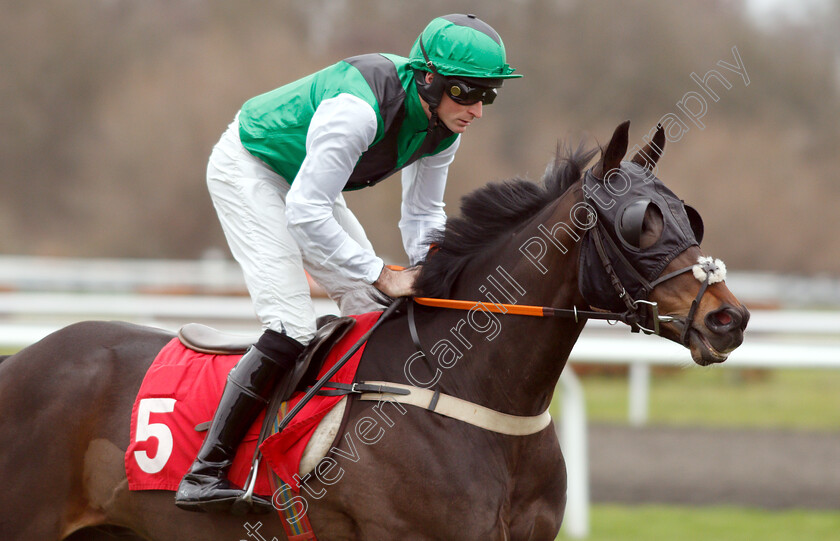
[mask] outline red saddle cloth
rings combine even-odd
[[[125,465],[130,490],[176,490],[182,478],[194,461],[206,433],[195,431],[196,425],[211,421],[224,387],[227,375],[242,355],[214,355],[195,352],[183,346],[178,338],[174,338],[158,354],[144,378],[132,408],[130,442],[125,455]],[[299,488],[292,476],[297,473],[303,450],[323,417],[342,398],[314,396],[284,431],[267,439],[261,449],[266,460],[261,461],[255,492],[266,497],[272,494],[265,464],[270,463],[275,473],[295,490]],[[233,483],[242,487],[246,480],[264,416],[260,415],[248,431],[236,454],[228,475]],[[345,352],[377,321],[382,312],[374,312],[354,317],[357,323],[329,354],[319,376],[334,366]],[[363,345],[330,381],[352,383],[364,349]],[[287,410],[294,406],[302,396],[301,392],[289,401]]]

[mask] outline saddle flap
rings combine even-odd
[[[291,389],[301,390],[317,380],[317,375],[324,363],[330,350],[339,342],[356,323],[355,319],[351,317],[335,317],[320,325],[315,335],[301,355],[296,364]]]
[[[317,375],[327,358],[330,351],[348,332],[357,323],[353,317],[336,317],[332,316],[328,318],[319,318],[319,327],[315,335],[298,358],[289,379],[275,389],[267,411],[260,435],[259,442],[264,441],[271,433],[277,413],[282,402],[286,401],[297,391],[303,392],[309,385],[317,380]]]

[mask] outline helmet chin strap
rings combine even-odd
[[[428,106],[430,116],[427,131],[430,131],[439,125],[442,125],[438,116],[437,109],[442,98],[443,90],[443,85],[436,85],[435,82],[441,77],[437,77],[430,83],[425,82],[425,77],[430,72],[420,71],[415,71],[415,77],[416,87],[421,98]],[[435,90],[435,86],[440,86],[440,95],[436,99],[431,95]]]
[[[419,41],[420,49],[426,62],[426,65],[434,76],[431,82],[426,82],[426,74],[429,72],[419,71],[416,72],[415,80],[421,97],[425,100],[429,107],[430,118],[428,131],[434,129],[440,122],[437,112],[437,108],[442,100],[446,82],[446,78],[439,73],[430,59],[426,51],[421,37]]]
[[[437,114],[436,110],[430,110],[431,116],[430,115],[427,131],[431,132],[436,127],[441,124],[441,122]]]

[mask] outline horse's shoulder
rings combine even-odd
[[[514,485],[512,499],[510,503],[508,522],[512,538],[524,538],[528,532],[537,538],[553,536],[561,523],[565,506],[566,484],[566,465],[552,424],[548,429],[529,437],[534,439],[523,446],[511,474]],[[535,525],[539,529],[539,532],[535,532]]]

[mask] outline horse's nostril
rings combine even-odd
[[[706,318],[707,327],[716,332],[726,332],[740,327],[744,319],[738,311],[730,307],[725,307],[709,313]]]

